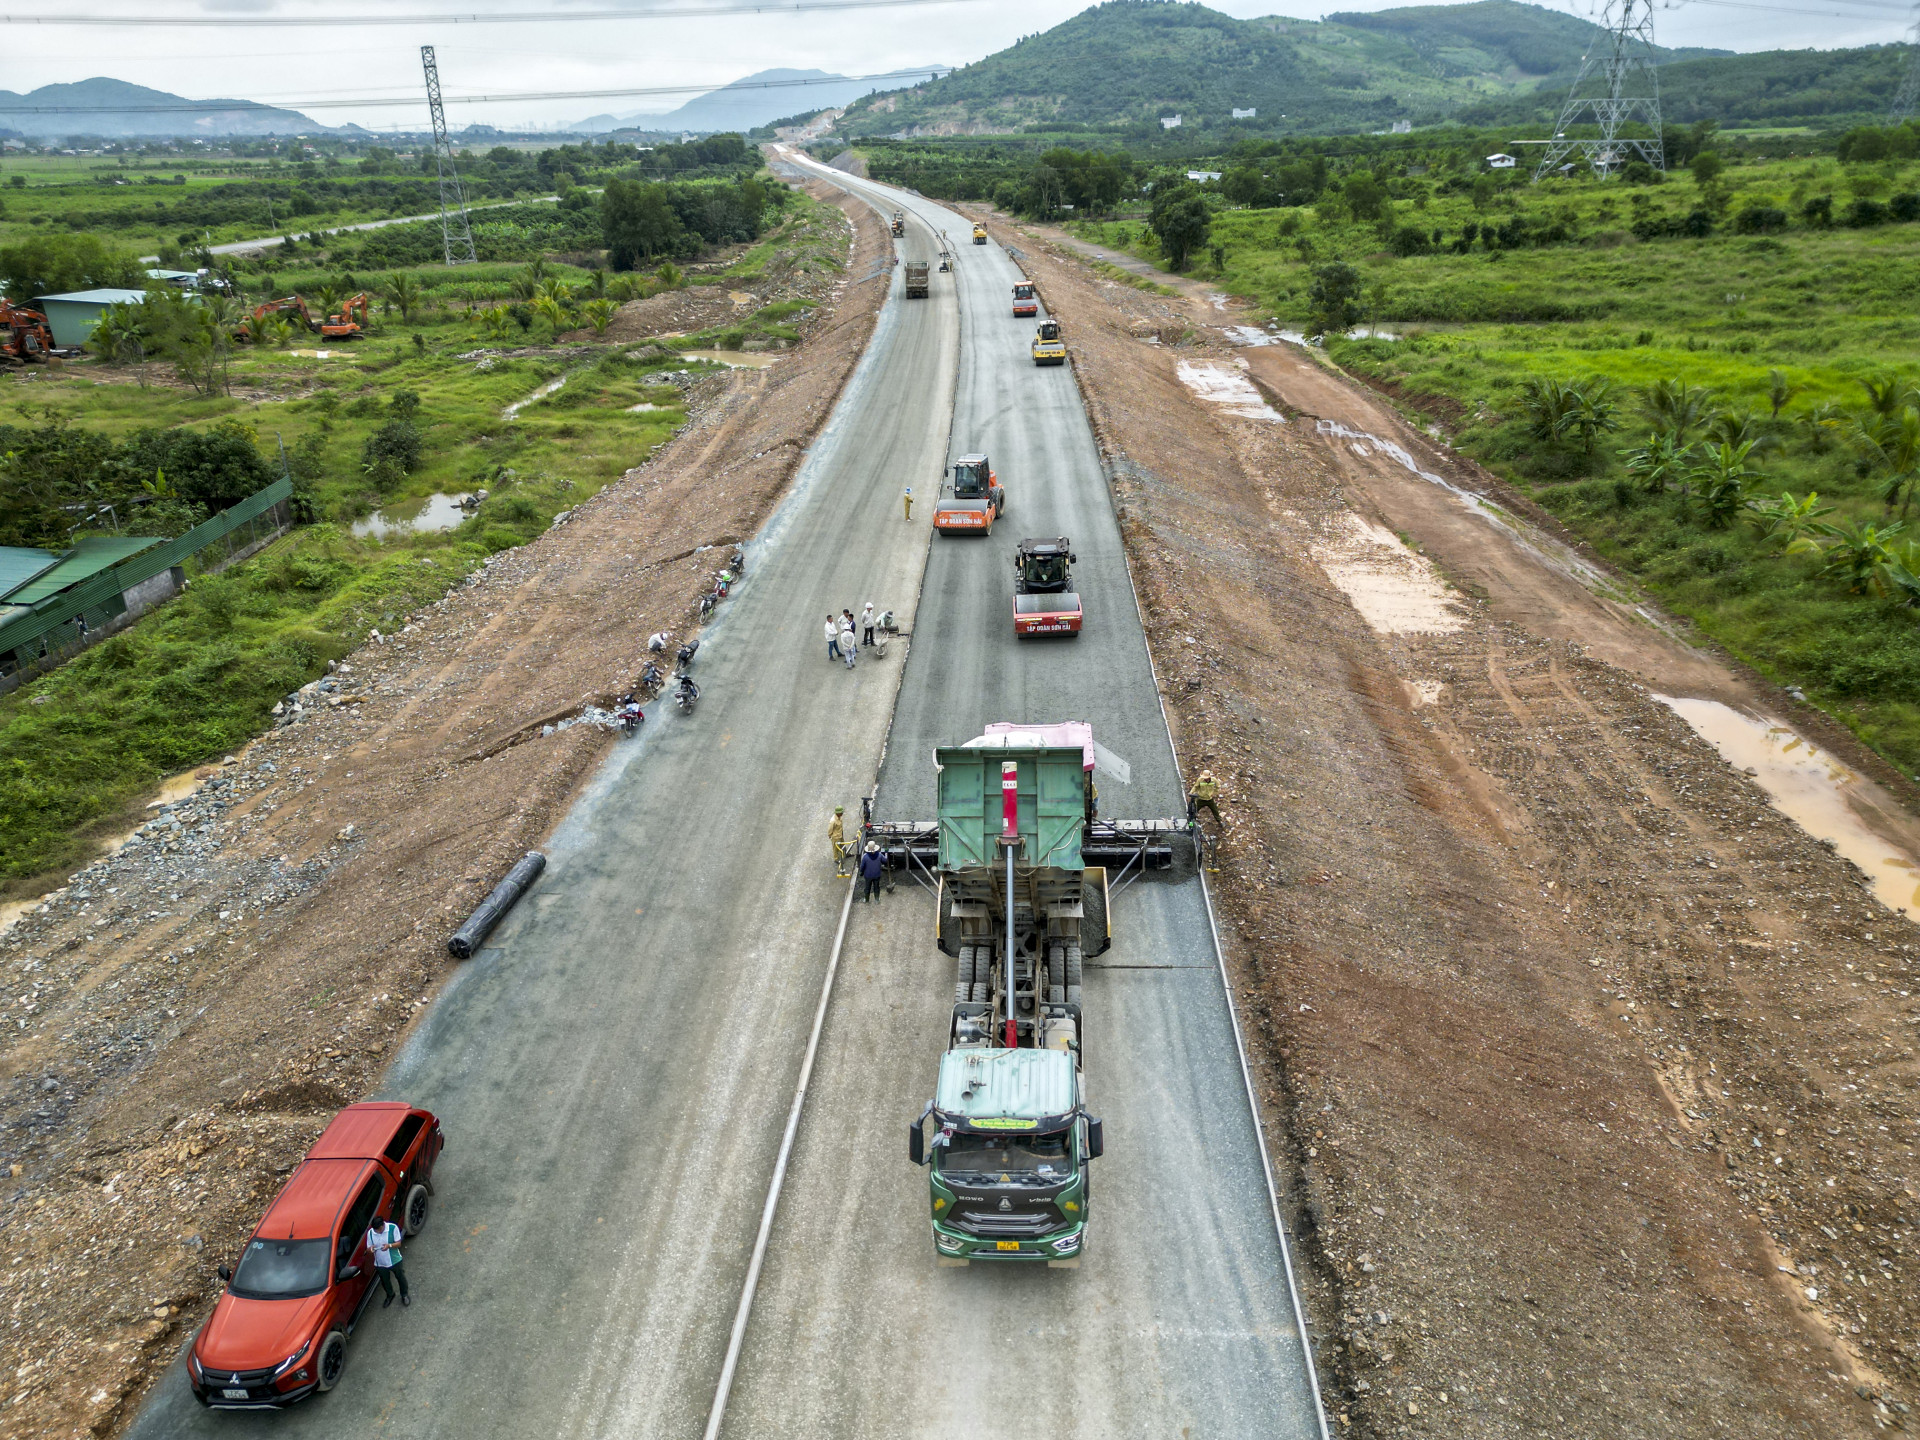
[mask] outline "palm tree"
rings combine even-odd
[[[550,324],[556,339],[563,329],[569,328],[569,314],[561,301],[550,294],[543,294],[533,302],[533,310]]]
[[[1718,413],[1706,427],[1705,436],[1710,445],[1747,445],[1756,450],[1765,451],[1777,443],[1774,436],[1768,433],[1755,413],[1726,410]]]
[[[1900,405],[1901,394],[1898,378],[1893,375],[1874,378],[1862,378],[1858,382],[1866,392],[1870,411],[1879,416],[1891,417]]]
[[[598,269],[590,272],[588,279],[580,289],[586,298],[603,299],[608,296],[608,280],[606,271]]]
[[[582,311],[597,336],[604,336],[619,307],[612,300],[605,298],[595,298],[587,301],[582,307]]]
[[[1782,411],[1800,392],[1802,387],[1792,384],[1782,370],[1775,368],[1768,371],[1768,398],[1771,409],[1771,418],[1777,421]]]
[[[1705,387],[1687,386],[1674,379],[1665,379],[1648,386],[1643,393],[1644,408],[1658,431],[1671,435],[1676,444],[1685,446],[1689,433],[1705,424],[1713,392]]]
[[[533,272],[534,267],[530,266],[514,276],[510,284],[510,292],[513,299],[523,302],[530,302],[538,296],[540,289],[540,277]]]
[[[397,271],[390,274],[382,284],[382,293],[390,308],[396,309],[400,312],[403,324],[411,321],[413,311],[421,304],[421,292],[417,280],[404,272]]]
[[[607,288],[608,297],[619,303],[624,303],[635,298],[640,284],[634,276],[624,274],[615,277],[609,284]]]
[[[335,283],[328,281],[318,286],[315,292],[315,300],[320,316],[325,317],[335,314],[344,293]]]
[[[111,364],[139,364],[145,357],[145,334],[135,306],[117,303],[106,307],[86,346]]]
[[[1903,517],[1913,498],[1916,483],[1920,483],[1920,410],[1905,405],[1895,414],[1870,413],[1856,424],[1854,442],[1874,467],[1884,472],[1881,488],[1881,500],[1889,511],[1899,499]]]
[[[1618,428],[1617,410],[1613,382],[1602,377],[1595,377],[1573,391],[1574,405],[1565,427],[1580,438],[1584,454],[1591,456],[1600,435]]]

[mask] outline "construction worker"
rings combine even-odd
[[[843,819],[844,806],[836,806],[828,827],[828,832],[837,876],[847,874],[846,862],[850,853],[845,843]]]
[[[1211,812],[1218,828],[1223,824],[1218,806],[1219,785],[1209,770],[1203,769],[1192,787],[1188,800],[1188,819],[1190,824],[1196,824],[1199,809],[1204,808]]]
[[[859,861],[859,873],[864,882],[862,900],[870,904],[877,894],[887,868],[886,857],[876,842],[869,840]]]
[[[910,485],[905,490],[903,495],[904,517],[907,522],[911,522],[912,492]]]

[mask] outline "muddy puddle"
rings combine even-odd
[[[1468,622],[1460,602],[1425,557],[1408,548],[1391,530],[1348,513],[1344,524],[1325,540],[1310,547],[1313,558],[1377,634],[1440,634],[1458,631]]]
[[[1178,377],[1196,396],[1229,412],[1250,419],[1284,421],[1284,417],[1269,405],[1248,376],[1240,370],[1223,362],[1205,361],[1180,361],[1177,367]]]
[[[540,386],[523,398],[506,406],[502,412],[502,418],[511,421],[526,407],[560,390],[566,382],[567,376],[563,375]]]
[[[1749,774],[1766,793],[1774,806],[1863,872],[1876,899],[1913,920],[1920,920],[1920,862],[1869,828],[1848,802],[1849,791],[1861,782],[1857,773],[1780,722],[1712,700],[1654,696],[1677,713],[1731,764]]]
[[[393,504],[355,521],[350,528],[355,537],[383,539],[391,535],[442,532],[456,527],[473,513],[462,505],[473,497],[468,493],[450,494],[437,492],[424,498]]]

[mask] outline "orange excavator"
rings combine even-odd
[[[53,346],[52,336],[43,312],[14,305],[0,297],[0,365],[13,366],[44,362],[49,359]]]
[[[348,340],[362,338],[370,321],[371,296],[363,292],[346,299],[337,313],[328,316],[318,328],[323,338],[335,340]]]
[[[310,332],[320,328],[314,321],[303,299],[298,294],[265,301],[252,310],[252,318],[260,319],[272,314],[298,315],[300,321]],[[236,338],[243,341],[251,338],[246,329],[236,332]]]

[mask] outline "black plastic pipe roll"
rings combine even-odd
[[[454,957],[463,960],[471,957],[481,946],[491,931],[545,869],[546,859],[540,852],[528,852],[472,913],[447,942],[447,948]]]

